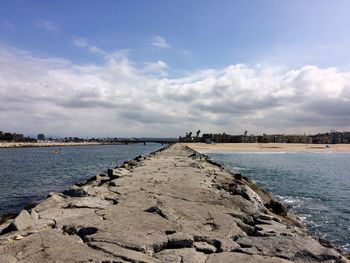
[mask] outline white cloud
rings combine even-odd
[[[214,132],[241,133],[245,130],[255,133],[272,132],[311,132],[335,129],[350,129],[350,72],[331,68],[319,68],[315,66],[306,66],[292,71],[269,65],[260,65],[253,67],[240,64],[229,66],[221,70],[210,69],[194,72],[178,79],[149,73],[166,70],[168,66],[162,61],[146,64],[144,68],[139,68],[127,57],[127,50],[105,56],[105,64],[82,66],[60,58],[48,58],[38,57],[24,51],[0,46],[0,117],[1,129],[27,133],[43,132],[56,135],[103,136],[177,136],[187,131],[200,129],[204,132]],[[84,42],[76,42],[83,47],[90,47]]]
[[[102,55],[104,56],[108,54],[107,53],[101,49],[96,46],[89,43],[86,39],[82,38],[77,38],[72,41],[74,45],[76,45],[78,47],[87,49],[89,52]]]
[[[145,67],[143,68],[143,72],[146,73],[154,74],[158,74],[162,76],[167,76],[167,72],[166,71],[169,67],[166,63],[160,60],[156,61],[158,62],[151,62],[145,63]]]
[[[60,29],[58,25],[54,23],[47,20],[44,20],[42,19],[38,21],[36,25],[38,28],[48,31],[52,33],[55,33],[59,31]]]
[[[156,35],[152,38],[151,45],[154,47],[163,49],[171,47],[170,46],[170,45],[166,40],[165,38],[159,35]]]

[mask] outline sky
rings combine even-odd
[[[138,1],[134,0],[104,1],[79,0],[73,1],[33,1],[2,0],[0,4],[0,130],[32,135],[42,133],[54,136],[107,137],[177,137],[189,131],[215,133],[243,134],[246,129],[249,134],[276,133],[313,133],[334,130],[350,130],[350,30],[350,1],[307,0],[303,1],[255,0],[219,0],[166,1],[160,0]]]

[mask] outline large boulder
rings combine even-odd
[[[26,210],[22,210],[20,213],[8,227],[8,228],[3,231],[7,232],[14,231],[20,231],[29,228],[29,227],[34,225],[34,222],[32,217]]]

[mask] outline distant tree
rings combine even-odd
[[[4,133],[3,137],[5,141],[10,141],[14,140],[14,136],[10,133]]]
[[[192,132],[189,132],[188,135],[191,139],[192,136]]]
[[[196,137],[200,137],[199,136],[201,132],[201,130],[198,130],[196,133]]]

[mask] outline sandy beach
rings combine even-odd
[[[193,149],[198,151],[205,152],[217,151],[240,152],[350,152],[350,144],[332,144],[328,145],[322,144],[302,144],[270,143],[218,143],[214,144],[196,143],[189,143],[188,146]]]
[[[107,143],[89,142],[41,142],[0,142],[0,148],[15,148],[34,147],[54,147],[73,146],[81,146],[98,145],[105,144]]]

